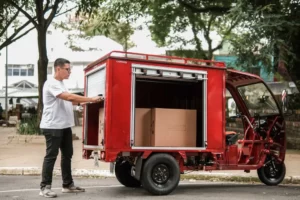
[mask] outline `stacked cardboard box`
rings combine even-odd
[[[151,142],[151,109],[147,108],[137,108],[135,111],[135,139],[135,146],[149,146],[151,145],[150,140]]]
[[[196,119],[196,110],[177,109],[147,108],[137,108],[135,115],[135,146],[143,146],[166,147],[196,147],[196,134],[197,130]]]

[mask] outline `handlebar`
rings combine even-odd
[[[242,118],[242,117],[246,119],[247,122],[252,129],[254,128],[249,119],[246,115],[238,114],[234,117],[230,117],[233,118]]]

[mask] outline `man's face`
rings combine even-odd
[[[71,73],[71,68],[70,64],[64,64],[64,66],[62,67],[58,67],[57,69],[59,74],[62,79],[68,79]]]

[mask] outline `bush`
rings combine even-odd
[[[37,115],[34,115],[29,118],[23,119],[20,124],[17,130],[20,135],[41,135],[41,134],[38,121],[37,119]]]

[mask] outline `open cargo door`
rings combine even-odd
[[[98,149],[104,149],[104,102],[99,104],[87,104],[85,111],[85,116],[84,143],[84,149],[89,149],[93,150]],[[92,97],[96,96],[101,95],[105,98],[106,88],[106,65],[103,65],[91,71],[86,74],[86,97]]]

